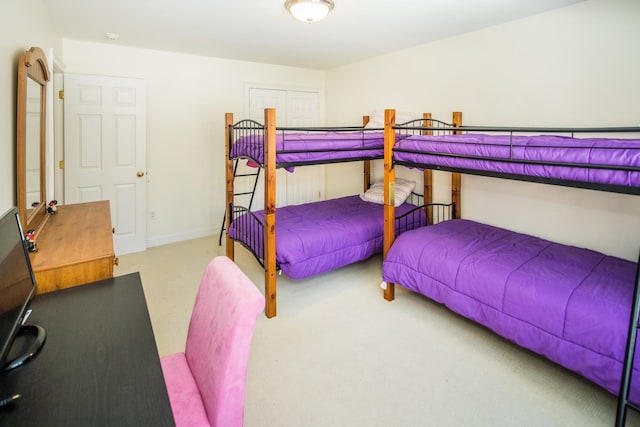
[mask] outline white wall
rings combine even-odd
[[[40,0],[23,0],[19,1],[3,1],[0,11],[0,181],[0,215],[17,203],[15,192],[16,184],[15,154],[16,134],[16,109],[17,69],[18,59],[20,55],[33,46],[41,47],[47,55],[51,47],[58,52],[61,46],[61,39],[57,37],[55,32]]]
[[[324,89],[324,72],[313,70],[229,60],[159,51],[121,47],[105,44],[89,43],[64,39],[64,60],[66,72],[73,73],[144,78],[147,83],[147,133],[148,211],[156,211],[156,219],[148,221],[148,242],[150,246],[218,233],[224,212],[225,177],[224,172],[224,112],[233,112],[239,120],[243,113],[243,85],[248,82]]]
[[[640,124],[640,57],[636,54],[640,31],[640,2],[633,0],[588,0],[583,3],[468,34],[412,48],[326,72],[65,40],[63,45],[38,0],[3,2],[0,25],[0,211],[15,204],[15,85],[18,54],[32,46],[54,49],[68,72],[145,78],[148,86],[148,208],[157,212],[157,220],[149,222],[149,244],[153,245],[218,232],[224,204],[223,145],[223,113],[229,110],[241,115],[244,81],[327,89],[327,124],[359,124],[362,115],[386,108],[417,112],[430,111],[436,116],[449,117],[452,110],[462,111],[465,124],[604,126]],[[463,180],[463,216],[636,260],[640,238],[640,197],[467,176]],[[361,191],[362,174],[360,165],[331,165],[327,179],[327,197]],[[448,175],[440,172],[436,178],[438,200],[448,199]]]
[[[355,123],[362,114],[386,108],[417,112],[432,111],[435,117],[449,119],[452,111],[463,111],[463,123],[470,125],[603,126],[640,125],[640,57],[637,53],[640,36],[640,2],[633,0],[589,0],[582,3],[498,26],[401,51],[331,70],[327,74],[327,123],[348,119]],[[640,245],[640,197],[480,177],[463,176],[462,213],[463,217],[537,235],[557,241],[591,248],[636,261]],[[328,196],[360,191],[361,167],[352,165],[339,165],[328,170]],[[436,200],[449,200],[449,174],[438,173],[436,179]]]

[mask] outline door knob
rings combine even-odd
[[[144,172],[142,171],[138,171],[137,173],[137,177],[142,177],[144,176]]]

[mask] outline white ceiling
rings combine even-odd
[[[286,12],[283,0],[48,0],[43,1],[61,36],[65,38],[248,61],[318,69],[328,69],[397,50],[472,31],[576,3],[583,0],[334,0],[335,8],[325,20],[311,24],[297,21]],[[108,41],[104,35],[108,32],[118,33],[121,37],[116,41]]]

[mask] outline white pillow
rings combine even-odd
[[[415,181],[411,181],[400,178],[396,178],[395,188],[394,205],[397,207],[403,204],[407,199],[415,187],[416,183]],[[364,193],[360,194],[360,198],[365,201],[381,204],[384,204],[384,182],[379,182],[374,184]]]

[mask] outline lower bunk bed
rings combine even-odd
[[[404,233],[398,237],[388,252],[382,267],[383,280],[388,283],[395,283],[443,304],[453,311],[490,329],[506,339],[535,352],[585,377],[614,394],[619,393],[637,267],[635,263],[589,250],[560,244],[539,238],[464,219],[454,219]],[[640,402],[640,380],[631,382],[631,399]],[[633,376],[640,375],[640,360],[636,360],[633,367]]]
[[[359,195],[350,196],[278,208],[275,228],[276,238],[275,254],[276,258],[276,268],[292,279],[302,279],[326,272],[367,259],[375,254],[381,253],[383,246],[383,204],[363,200]],[[231,238],[243,244],[262,264],[264,259],[264,210],[252,212],[241,209],[236,211],[236,216],[232,221],[228,233]],[[395,228],[397,233],[426,225],[427,219],[424,207],[418,202],[405,202],[396,208]],[[418,195],[412,194],[413,199],[422,199]],[[446,217],[452,215],[447,212]]]

